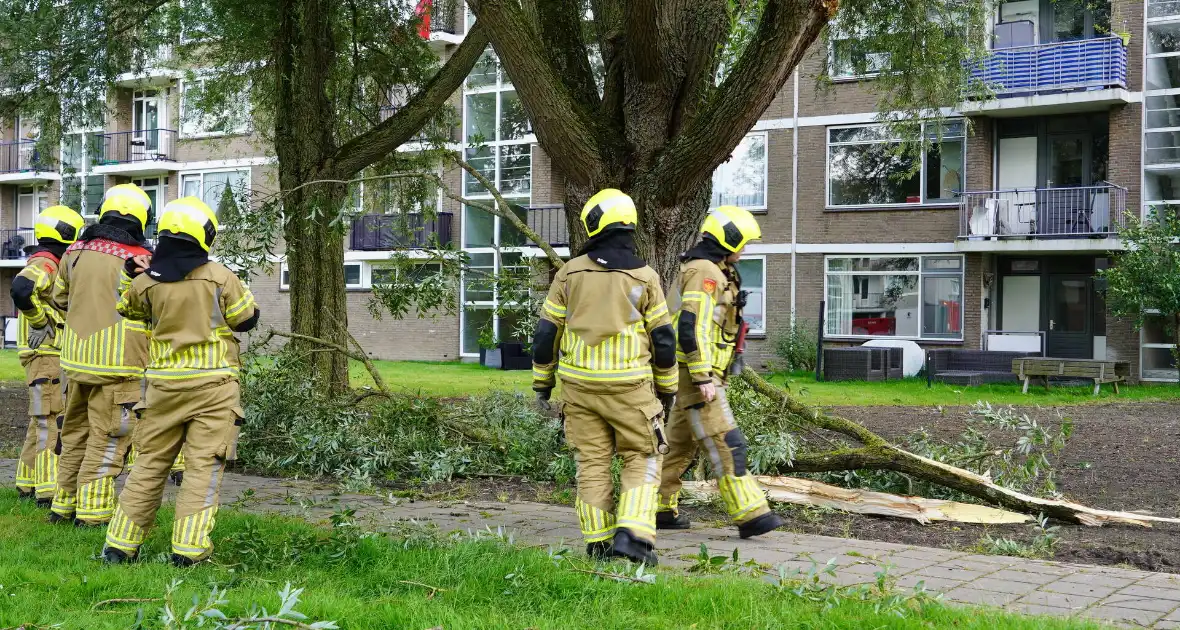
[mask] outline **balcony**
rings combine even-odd
[[[463,38],[461,27],[464,16],[463,4],[458,0],[429,0],[427,4],[429,14],[429,30],[428,36],[424,33],[432,47],[437,49],[444,48],[449,45],[456,45],[462,42]]]
[[[980,61],[968,66],[971,95],[980,91],[994,97],[967,101],[958,107],[963,113],[996,116],[1021,116],[1034,114],[1097,111],[1122,103],[1129,103],[1133,100],[1127,89],[1127,51],[1120,37],[1101,37],[1097,38],[1031,45],[997,48]]]
[[[964,192],[961,197],[959,239],[956,247],[961,251],[1065,251],[1122,249],[1117,239],[1119,229],[1126,225],[1126,188],[1105,182],[1095,186],[1060,188],[1041,188]]]
[[[33,229],[28,228],[26,229],[10,229],[0,230],[0,261],[23,261],[26,257],[23,251],[25,247],[36,244],[36,240]]]
[[[452,229],[453,217],[452,213],[443,212],[433,216],[418,213],[382,215],[363,215],[352,220],[350,239],[350,250],[355,251],[387,251],[399,249],[421,249],[429,247],[452,245]]]
[[[527,213],[527,219],[526,224],[552,247],[569,247],[568,222],[562,205],[538,205],[526,207]]]
[[[92,171],[95,174],[142,175],[160,174],[178,170],[175,154],[177,135],[176,130],[160,129],[148,129],[144,130],[101,134],[101,152]]]
[[[0,143],[0,184],[39,184],[60,179],[59,175],[52,164],[52,160],[44,159],[37,147],[35,141],[20,141],[14,142]]]

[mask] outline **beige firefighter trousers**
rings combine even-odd
[[[110,521],[115,507],[115,480],[123,469],[136,419],[133,407],[141,400],[141,379],[130,379],[108,384],[93,384],[71,379],[67,387],[65,410],[61,431],[61,452],[58,464],[57,488],[51,510],[64,517],[73,516],[86,524],[100,525]]]
[[[577,465],[577,495],[576,506],[581,530],[587,544],[612,539],[617,528],[627,529],[636,538],[653,544],[655,539],[655,521],[662,456],[658,452],[653,422],[662,422],[662,408],[650,381],[589,387],[578,381],[562,379],[561,396],[566,438],[574,453]],[[614,499],[611,471],[612,457],[616,453],[622,458],[621,493],[616,504]]]
[[[119,505],[107,531],[107,545],[134,556],[155,520],[169,472],[175,459],[183,450],[186,470],[176,501],[175,521],[172,536],[172,552],[198,561],[212,554],[213,545],[210,538],[219,504],[219,492],[226,463],[236,459],[237,438],[243,421],[238,381],[230,380],[193,390],[181,390],[169,385],[165,391],[150,380],[144,401],[138,406],[141,416],[135,439],[138,456],[119,497]]]
[[[51,499],[54,495],[57,476],[57,448],[60,418],[64,405],[64,387],[57,356],[35,356],[23,361],[29,390],[29,423],[17,466],[16,485],[21,492],[34,493],[37,499]]]
[[[741,524],[768,513],[770,509],[764,493],[747,471],[747,443],[728,404],[726,389],[722,381],[714,376],[716,395],[712,402],[706,403],[688,372],[686,364],[681,364],[677,403],[667,427],[668,454],[664,457],[659,510],[677,512],[679,493],[682,487],[681,478],[695,459],[699,448],[707,454],[712,473],[718,478],[719,489],[729,514],[735,523]]]

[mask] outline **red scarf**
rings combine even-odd
[[[67,253],[75,251],[94,251],[127,260],[136,256],[151,254],[147,249],[136,245],[128,245],[101,238],[95,238],[87,241],[78,241],[68,247]]]

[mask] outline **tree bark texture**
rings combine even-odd
[[[579,215],[586,200],[602,188],[618,188],[634,197],[639,213],[637,236],[640,252],[659,273],[667,290],[678,276],[678,255],[692,244],[710,203],[713,171],[725,161],[775,97],[837,7],[835,0],[768,0],[755,35],[721,86],[716,85],[720,52],[730,34],[730,4],[725,0],[593,0],[595,42],[605,67],[603,93],[589,89],[589,66],[578,62],[590,53],[582,38],[572,37],[574,16],[581,16],[578,1],[562,0],[540,3],[518,3],[511,0],[470,0],[469,5],[487,28],[491,41],[533,123],[536,136],[566,183],[565,203],[572,249],[575,253],[586,239]]]
[[[348,388],[348,356],[308,346],[306,338],[324,339],[339,347],[348,347],[346,287],[343,268],[344,256],[343,230],[337,216],[347,194],[346,182],[405,144],[459,87],[488,43],[482,27],[476,24],[448,62],[393,116],[340,146],[333,130],[338,129],[337,108],[326,90],[337,59],[334,28],[339,4],[330,0],[283,0],[274,41],[274,78],[276,83],[275,142],[284,215],[284,233],[291,288],[290,324],[293,348],[309,353],[314,374],[338,392]]]

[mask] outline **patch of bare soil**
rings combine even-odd
[[[1057,464],[1059,490],[1069,499],[1097,508],[1145,512],[1168,517],[1180,516],[1180,494],[1176,486],[1180,473],[1180,403],[1142,403],[1018,409],[1035,418],[1052,418],[1058,413],[1074,420],[1074,432]],[[1111,565],[1128,565],[1147,570],[1180,573],[1180,526],[1158,524],[1154,527],[1110,526],[1099,528],[1062,524],[1058,532],[1061,538],[1054,560]],[[956,524],[921,525],[905,520],[830,514],[817,522],[802,511],[792,511],[792,527],[803,532],[960,549],[973,547],[987,534],[1028,541],[1035,535],[1028,526],[988,526]],[[888,437],[897,439],[922,426],[941,438],[953,440],[965,429],[964,408],[849,407],[832,410]]]
[[[0,453],[17,453],[23,441],[28,424],[28,401],[26,388],[12,385],[2,385],[0,389]]]

